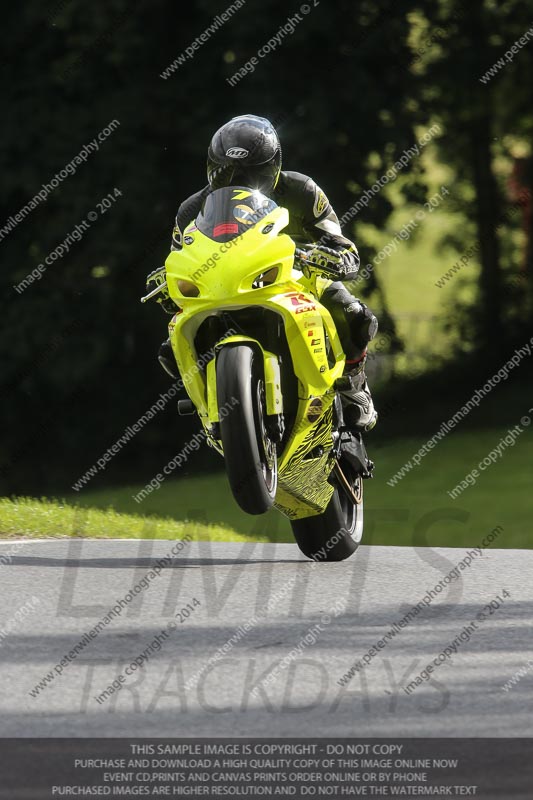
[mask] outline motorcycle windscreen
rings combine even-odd
[[[227,242],[239,236],[250,229],[277,207],[276,203],[258,191],[245,187],[226,187],[213,191],[205,200],[201,211],[196,220],[196,227],[205,235],[217,242]]]

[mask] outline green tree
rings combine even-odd
[[[518,268],[516,249],[510,246],[510,232],[517,227],[517,216],[510,213],[503,163],[509,163],[509,142],[511,138],[520,139],[530,148],[533,123],[531,82],[525,76],[531,75],[533,48],[525,46],[510,59],[505,59],[491,75],[489,71],[531,25],[529,4],[518,0],[497,3],[490,0],[470,0],[467,4],[456,0],[440,0],[436,3],[428,0],[420,5],[424,17],[415,21],[415,40],[422,44],[422,55],[414,69],[420,81],[416,96],[421,106],[443,125],[446,134],[437,142],[441,159],[453,167],[456,175],[455,190],[456,205],[466,217],[466,226],[453,238],[458,249],[466,249],[477,239],[480,245],[480,266],[479,292],[475,304],[464,308],[462,322],[471,346],[479,350],[488,349],[493,355],[516,336],[516,314],[520,299],[511,287]],[[522,306],[522,325],[528,322],[528,310]]]
[[[410,1],[360,2],[310,3],[308,15],[277,0],[245,4],[166,80],[160,75],[226,8],[217,0],[208,0],[178,8],[164,0],[133,5],[117,0],[95,9],[77,0],[64,0],[48,7],[31,0],[21,8],[9,7],[3,19],[7,51],[0,72],[5,113],[0,135],[3,189],[0,226],[24,205],[114,119],[121,123],[93,156],[64,181],[0,242],[3,259],[1,336],[3,418],[7,424],[0,451],[0,476],[7,491],[66,490],[169,385],[154,359],[157,346],[165,334],[166,322],[159,309],[139,306],[146,272],[161,264],[168,251],[172,224],[179,202],[205,184],[205,150],[213,130],[234,114],[250,112],[268,116],[278,123],[283,141],[286,167],[311,174],[326,190],[341,216],[415,139],[416,114],[406,101],[416,88],[412,72],[397,67],[409,60]],[[145,477],[170,458],[187,435],[190,422],[176,419],[170,407],[129,445],[100,479]],[[20,294],[12,288],[36,268],[115,186],[123,194],[66,253]],[[297,13],[302,17],[291,33],[233,89],[227,80]],[[383,227],[392,209],[384,194],[379,193],[364,213],[364,220]],[[375,275],[365,293],[385,318],[385,327],[392,329]],[[358,216],[347,226],[368,261],[373,252],[358,235]],[[423,177],[414,163],[406,167],[416,176],[406,194],[423,191]]]

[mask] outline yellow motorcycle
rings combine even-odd
[[[335,387],[343,372],[345,357],[332,317],[316,298],[327,283],[327,272],[306,263],[306,247],[299,247],[283,231],[289,223],[289,211],[265,196],[247,187],[227,187],[209,194],[197,219],[183,231],[183,250],[171,252],[165,262],[167,281],[144,298],[144,302],[165,287],[180,310],[169,324],[171,345],[190,400],[179,402],[179,413],[198,413],[209,444],[223,456],[230,486],[237,504],[248,514],[262,514],[273,506],[288,517],[298,546],[307,557],[324,562],[347,559],[357,548],[363,533],[363,480],[372,476],[372,468],[360,434],[353,435],[344,427],[342,403]],[[214,357],[199,366],[199,354],[211,351]]]

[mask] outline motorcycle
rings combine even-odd
[[[342,403],[335,386],[343,374],[345,357],[332,317],[316,298],[331,276],[326,268],[305,263],[309,246],[299,246],[283,231],[289,223],[289,212],[258,191],[244,186],[221,188],[209,194],[198,217],[183,231],[183,247],[166,258],[166,282],[141,299],[145,302],[166,287],[179,310],[169,325],[169,338],[189,399],[178,402],[179,413],[198,413],[209,445],[222,455],[233,496],[243,511],[253,515],[262,514],[273,506],[289,519],[296,542],[304,555],[318,561],[341,561],[356,551],[363,534],[363,480],[372,477],[373,464],[368,458],[361,435],[350,433],[344,424]],[[212,352],[209,362],[199,365],[199,353]]]

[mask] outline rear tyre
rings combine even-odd
[[[316,516],[291,521],[292,531],[299,548],[304,555],[316,561],[335,562],[345,560],[356,551],[362,538],[363,526],[362,478],[351,473],[344,462],[343,473],[348,476],[355,493],[360,498],[360,502],[355,503],[340,486],[336,487],[328,505],[324,512]]]
[[[265,388],[262,361],[252,347],[245,345],[226,345],[218,354],[216,364],[217,397],[219,409],[227,408],[228,413],[220,419],[220,431],[229,482],[234,498],[243,511],[255,515],[264,513],[273,505],[277,487],[277,458],[276,445],[269,437],[266,425],[266,411]]]

